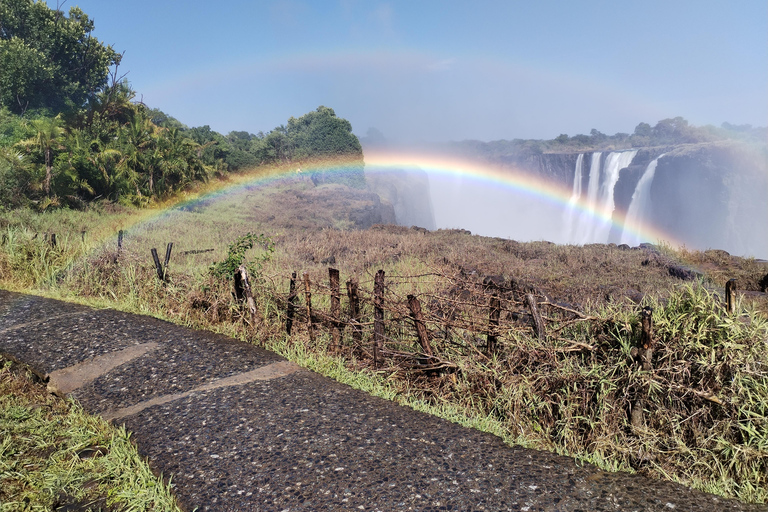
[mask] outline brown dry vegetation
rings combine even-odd
[[[355,227],[355,212],[383,211],[374,198],[338,185],[314,186],[301,177],[178,210],[129,230],[119,255],[113,238],[86,257],[24,281],[71,297],[90,298],[190,325],[221,330],[292,355],[297,347],[323,358],[330,350],[348,370],[383,380],[400,395],[439,408],[447,404],[484,421],[508,441],[570,454],[612,469],[637,470],[747,501],[768,501],[768,329],[766,296],[759,292],[768,270],[764,262],[732,257],[720,251],[674,251],[667,248],[623,249],[611,245],[569,246],[481,237],[459,230],[434,231],[379,225],[367,230],[335,229]],[[259,315],[254,326],[232,293],[232,281],[211,276],[206,268],[226,257],[229,243],[248,232],[266,233],[276,243],[273,255],[258,246],[247,253]],[[311,276],[317,339],[310,342],[301,287],[296,300],[296,315],[292,337],[285,337],[289,277],[293,271]],[[43,242],[31,240],[30,232],[14,234],[16,252],[0,251],[0,276],[6,284],[20,278],[19,248],[25,248],[25,262],[52,260]],[[373,278],[379,268],[386,272],[384,361],[377,367],[372,362]],[[330,346],[328,267],[341,270],[343,347]],[[651,370],[643,369],[636,347],[640,341],[640,309],[652,306],[655,335]],[[417,341],[404,297],[411,293],[421,300],[434,357],[426,357]],[[353,339],[344,286],[349,277],[360,281],[363,335],[360,341]],[[167,284],[158,281],[149,253],[150,247],[164,248],[166,242],[175,242]],[[498,294],[502,310],[495,351],[487,344],[490,296]],[[542,339],[535,337],[524,295],[531,293],[544,314],[548,334]],[[725,280],[736,277],[739,289],[757,292],[739,297],[735,313],[724,310],[722,296]]]

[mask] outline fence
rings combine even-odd
[[[246,302],[252,322],[255,308],[254,295],[273,301],[284,314],[286,334],[291,335],[299,325],[304,327],[312,344],[316,341],[318,331],[325,330],[330,334],[332,351],[352,350],[360,357],[369,359],[375,368],[381,367],[386,360],[399,366],[431,372],[448,370],[456,365],[440,356],[453,350],[487,359],[498,356],[504,346],[515,342],[519,335],[529,335],[541,339],[560,340],[566,344],[561,351],[586,351],[594,349],[589,344],[558,337],[562,330],[577,323],[598,320],[566,305],[555,303],[539,290],[527,284],[492,276],[482,279],[460,272],[452,276],[437,273],[408,276],[386,276],[384,270],[378,270],[372,278],[362,282],[352,276],[345,282],[346,293],[342,295],[340,271],[329,267],[327,283],[313,282],[306,272],[298,279],[296,271],[288,278],[287,293],[279,293],[276,286],[263,282],[251,285],[244,267],[240,267],[235,274],[235,297]],[[435,291],[420,293],[404,293],[397,290],[427,284]],[[652,330],[649,319],[647,329]]]

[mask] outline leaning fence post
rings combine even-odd
[[[733,313],[735,308],[735,302],[734,297],[736,289],[736,279],[732,278],[727,281],[725,289],[727,310],[729,313]]]
[[[637,349],[633,349],[633,354],[636,354],[643,370],[648,371],[652,370],[652,359],[654,344],[652,320],[652,308],[645,306],[641,312],[641,334]],[[640,397],[633,402],[630,414],[630,422],[633,427],[641,427],[644,421],[643,414],[643,401]]]
[[[170,259],[173,246],[173,242],[167,244],[166,253],[163,268],[163,280],[167,281],[168,275],[167,276],[167,271]]]
[[[332,342],[335,349],[341,349],[340,315],[341,306],[340,299],[340,278],[339,269],[329,268],[329,282],[331,293],[331,320]]]
[[[538,309],[536,301],[533,294],[528,293],[525,298],[525,302],[529,309],[531,313],[533,320],[536,337],[541,340],[545,339],[546,335],[545,327],[544,322]]]
[[[358,292],[358,282],[356,278],[351,278],[346,282],[349,305],[349,314],[352,326],[352,333],[353,339],[356,344],[360,343],[362,338],[362,333],[360,323],[360,312]]]
[[[236,295],[241,301],[243,297],[247,300],[246,301],[252,326],[255,326],[256,320],[256,307],[248,277],[247,270],[244,265],[241,265],[235,272],[235,279]]]
[[[425,323],[425,320],[422,312],[420,303],[414,295],[406,295],[411,316],[414,321],[417,334],[422,350],[422,352],[428,356],[433,356],[433,352],[431,348]]]
[[[377,271],[374,283],[374,331],[373,348],[374,368],[378,368],[380,362],[381,356],[380,352],[383,346],[384,332],[384,324],[383,326],[384,316],[383,308],[384,300],[384,281],[385,273],[381,269]]]
[[[640,353],[643,371],[649,371],[653,368],[651,364],[654,344],[652,320],[652,308],[646,306],[642,309],[641,316],[641,324]]]
[[[311,342],[315,342],[312,319],[311,287],[311,284],[309,275],[307,272],[303,272],[303,280],[305,291],[305,295],[307,315],[307,324],[308,332]]]
[[[163,268],[160,261],[156,248],[151,248],[151,252],[154,262],[156,268],[157,276],[160,281],[164,281],[164,275]]]
[[[496,351],[497,338],[496,334],[498,330],[501,309],[500,302],[498,295],[494,293],[490,298],[489,309],[489,328],[487,336],[487,355],[490,357],[494,355]]]
[[[287,335],[290,335],[292,327],[294,314],[295,310],[296,288],[295,284],[296,280],[296,272],[294,271],[291,275],[289,286],[289,294],[287,302],[287,307],[286,330]]]

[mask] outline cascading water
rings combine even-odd
[[[585,243],[584,240],[589,241],[594,221],[590,212],[595,210],[597,202],[597,198],[599,189],[601,172],[601,152],[593,152],[591,159],[587,192],[586,209],[581,212],[577,224],[567,238],[572,242],[577,243]]]
[[[576,226],[566,226],[571,231],[566,234],[566,238],[573,243],[583,244],[596,242],[601,243],[607,243],[611,227],[611,218],[615,208],[614,199],[614,189],[619,177],[620,170],[630,165],[638,150],[614,152],[608,154],[602,166],[600,165],[602,153],[596,152],[592,154],[585,209],[579,217]],[[574,204],[579,200],[571,198]],[[576,186],[574,183],[574,196]]]
[[[651,210],[651,198],[650,194],[651,186],[659,159],[664,156],[663,154],[650,162],[639,181],[632,196],[628,210],[623,231],[620,239],[621,243],[635,246],[642,242],[639,237],[638,232],[643,223],[648,217]]]
[[[597,213],[600,217],[595,220],[595,228],[592,239],[601,242],[607,242],[611,227],[611,219],[615,208],[614,197],[614,189],[619,177],[620,170],[630,165],[638,151],[634,150],[617,153],[611,153],[609,154],[603,167],[603,176],[599,203]]]
[[[564,230],[565,239],[568,239],[573,229],[574,218],[576,206],[581,196],[582,186],[582,182],[583,154],[579,154],[576,162],[572,195],[569,201],[565,214],[564,224],[565,232]]]

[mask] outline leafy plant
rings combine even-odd
[[[244,262],[246,252],[251,249],[256,245],[262,246],[263,250],[256,262],[252,263],[255,267],[250,268],[252,274],[257,274],[260,270],[263,263],[269,261],[274,250],[274,244],[271,239],[263,234],[256,235],[250,232],[235,240],[229,247],[226,259],[220,262],[213,264],[209,269],[210,274],[216,277],[223,277],[232,278],[235,271]]]

